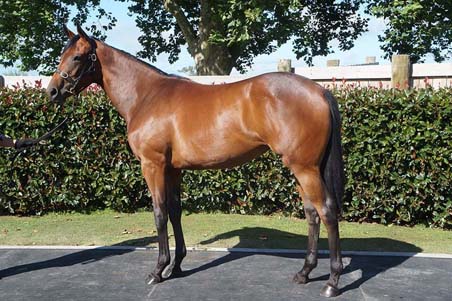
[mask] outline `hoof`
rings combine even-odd
[[[293,282],[300,284],[304,284],[308,283],[309,279],[308,276],[304,276],[300,274],[302,273],[297,273],[293,278]]]
[[[172,278],[176,278],[182,276],[183,274],[182,270],[180,266],[174,266],[174,264],[170,264],[172,265],[167,266],[162,273],[162,277],[163,279]]]
[[[339,289],[332,286],[328,284],[322,288],[320,295],[326,297],[335,297],[339,295],[340,293]]]
[[[146,279],[146,284],[148,285],[152,285],[162,282],[162,277],[159,276],[152,273],[148,275]]]
[[[173,269],[173,265],[169,265],[163,270],[162,274],[162,278],[166,278],[165,279],[170,277]]]

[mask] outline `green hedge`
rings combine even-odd
[[[343,116],[343,136],[347,181],[344,203],[344,218],[348,220],[400,224],[414,224],[421,223],[444,228],[452,228],[452,144],[451,109],[452,89],[406,91],[367,89],[335,90]],[[133,156],[126,142],[125,125],[104,94],[91,92],[83,96],[73,105],[70,99],[62,112],[48,102],[44,92],[38,89],[10,90],[2,89],[0,93],[0,132],[15,137],[38,136],[49,130],[66,116],[71,117],[68,125],[49,142],[20,156],[13,163],[14,150],[0,149],[0,212],[4,214],[39,214],[51,211],[69,210],[88,211],[107,207],[122,211],[132,211],[144,207],[150,207],[149,195],[141,175],[139,163]],[[277,211],[302,216],[302,203],[298,201],[294,179],[274,154],[268,153],[248,165],[224,171],[188,171],[184,172],[183,207],[190,211],[216,211],[269,214]]]
[[[43,212],[59,210],[78,210],[87,211],[107,207],[123,211],[131,211],[150,204],[139,167],[127,146],[125,132],[125,123],[112,108],[103,93],[91,93],[72,105],[72,100],[68,101],[62,112],[48,101],[46,96],[41,90],[33,89],[15,91],[1,90],[0,132],[16,138],[30,136],[37,137],[49,130],[65,117],[69,115],[69,121],[63,130],[55,135],[47,145],[35,147],[16,158],[15,162],[10,162],[16,151],[2,149],[0,159],[0,184],[2,188],[0,208],[4,213],[39,214]]]
[[[343,141],[345,154],[347,181],[345,201],[345,217],[350,220],[363,221],[373,221],[381,223],[410,224],[422,223],[452,229],[452,89],[429,89],[403,91],[399,90],[354,89],[337,91],[337,96],[340,100],[343,117]]]

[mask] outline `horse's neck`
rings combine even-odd
[[[99,83],[102,87],[111,101],[120,114],[126,121],[128,125],[136,108],[141,100],[139,91],[139,87],[143,85],[143,79],[146,79],[146,86],[152,85],[153,81],[162,77],[157,71],[153,71],[148,67],[125,54],[103,43],[98,43],[97,54],[102,67],[102,79]]]

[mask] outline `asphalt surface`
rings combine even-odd
[[[157,258],[157,252],[148,250],[36,250],[10,249],[0,251],[0,300],[261,300],[327,300],[319,295],[321,288],[326,282],[329,272],[329,259],[322,255],[317,268],[311,274],[312,281],[304,286],[291,282],[293,275],[302,267],[304,254],[271,254],[192,251],[188,253],[183,265],[185,272],[184,277],[169,279],[159,284],[149,286],[145,284],[145,277],[153,268]],[[350,256],[343,259],[345,268],[340,281],[341,295],[332,300],[452,300],[452,259],[444,259],[408,257]]]

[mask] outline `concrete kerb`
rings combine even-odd
[[[38,250],[107,250],[111,251],[118,250],[143,251],[153,251],[159,249],[156,247],[146,247],[124,246],[28,246],[0,245],[0,250],[28,249],[31,250],[35,249]],[[342,256],[369,256],[392,257],[409,257],[432,258],[452,259],[452,254],[436,253],[403,252],[388,252],[366,251],[342,251]],[[279,254],[306,254],[306,250],[288,249],[269,249],[247,248],[217,248],[187,247],[187,251],[225,252],[234,253]],[[329,255],[329,250],[319,250],[318,253],[322,255]],[[169,248],[173,251],[174,251],[174,248]]]

